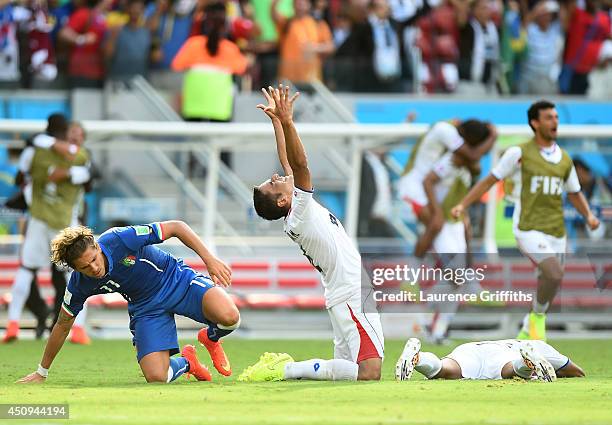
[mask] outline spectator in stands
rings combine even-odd
[[[105,54],[109,61],[109,78],[115,80],[127,81],[137,75],[146,76],[148,72],[149,64],[151,57],[151,37],[149,29],[144,25],[143,18],[143,14],[145,5],[144,0],[129,0],[128,5],[128,12],[129,20],[124,26],[111,29],[105,44]]]
[[[457,86],[459,78],[457,65],[459,53],[456,37],[458,32],[455,10],[450,4],[444,4],[434,9],[419,21],[418,27],[420,31],[415,44],[420,48],[422,63],[418,72],[418,77],[428,92],[454,92]]]
[[[372,0],[369,6],[369,13],[366,20],[353,24],[350,35],[339,49],[336,56],[349,64],[350,68],[337,77],[339,88],[360,92],[389,92],[401,90],[401,83],[403,55],[402,43],[398,24],[390,18],[390,9],[387,0]]]
[[[272,6],[275,6],[276,12],[286,16],[291,16],[293,12],[293,0],[279,0],[275,2],[274,0],[251,0],[250,3],[253,9],[253,15],[254,23],[259,29],[259,33],[249,45],[249,51],[256,53],[256,73],[254,87],[265,87],[276,84],[279,64],[279,48],[278,44],[279,36],[279,29],[276,25],[272,17]]]
[[[17,36],[18,27],[19,23],[27,19],[28,13],[26,9],[20,6],[13,5],[10,0],[0,0],[0,89],[13,89],[19,87],[20,76],[19,57],[19,46]]]
[[[45,0],[30,0],[28,4],[28,12],[27,19],[22,25],[24,34],[27,44],[22,50],[25,54],[25,66],[22,67],[25,71],[22,77],[23,86],[29,88],[33,86],[37,86],[41,83],[44,85],[54,80],[57,75],[57,67],[55,61],[55,51],[51,34],[54,25]]]
[[[195,3],[185,0],[157,0],[148,5],[145,11],[145,15],[148,27],[151,32],[155,59],[150,76],[155,87],[160,88],[174,88],[175,76],[169,72],[173,59],[190,34],[193,11]]]
[[[522,19],[527,35],[527,50],[520,76],[519,93],[545,95],[558,93],[558,79],[561,67],[560,63],[562,46],[563,42],[561,25],[556,16],[559,10],[558,4],[553,0],[542,0]]]
[[[474,0],[470,7],[470,15],[466,20],[463,10],[458,14],[459,34],[459,75],[460,81],[457,91],[461,93],[473,95],[484,94],[493,90],[493,86],[497,83],[498,75],[498,68],[500,56],[499,39],[497,28],[492,19],[492,10],[489,0]],[[454,3],[465,3],[465,0],[458,0]]]
[[[206,16],[202,25],[202,34],[208,34],[190,37],[181,48],[172,62],[172,70],[177,71],[187,71],[184,76],[182,96],[182,116],[189,121],[204,121],[227,122],[232,120],[234,91],[232,76],[244,74],[247,68],[247,60],[236,44],[227,38],[226,25],[226,12],[225,5],[220,2],[215,2],[208,5],[205,10]],[[226,165],[230,166],[230,158],[228,153],[223,153],[222,158]]]
[[[68,59],[68,83],[71,88],[80,87],[99,88],[103,86],[105,71],[102,48],[104,38],[106,30],[106,25],[104,14],[108,5],[107,0],[86,0],[85,4],[74,11],[65,27],[60,30],[59,37],[62,41],[70,46],[70,51]]]
[[[293,17],[288,18],[281,14],[277,8],[278,0],[274,0],[272,4],[272,16],[280,32],[280,55],[279,78],[286,79],[298,84],[322,79],[323,65],[323,60],[334,51],[334,46],[331,31],[327,23],[323,19],[317,20],[311,14],[311,0],[294,0],[293,4],[295,13]]]
[[[567,94],[585,94],[588,88],[588,75],[598,63],[600,51],[605,40],[611,37],[611,23],[609,14],[601,9],[599,0],[585,0],[585,8],[580,7],[574,0],[570,0],[565,6],[566,10],[564,24],[567,35],[563,67],[559,82],[561,92]]]

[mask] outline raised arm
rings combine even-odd
[[[292,175],[293,172],[288,162],[284,135],[282,125],[279,119],[272,112],[275,108],[275,104],[272,98],[263,87],[262,91],[269,105],[258,104],[257,108],[261,109],[271,120],[273,125],[277,149],[279,160],[284,171],[285,175]]]
[[[489,174],[487,177],[479,181],[468,193],[459,204],[452,208],[451,213],[454,218],[460,218],[468,207],[483,196],[498,180],[493,174]]]
[[[231,285],[231,269],[222,261],[212,254],[195,232],[184,222],[176,220],[166,221],[161,223],[162,230],[164,241],[172,237],[176,237],[186,246],[196,252],[206,265],[209,274],[214,283],[226,287]]]
[[[269,88],[269,94],[273,99],[275,103],[275,107],[272,111],[275,116],[278,117],[282,127],[285,140],[287,157],[288,162],[293,172],[295,186],[304,190],[312,190],[311,174],[308,168],[306,152],[297,132],[297,130],[293,122],[293,104],[300,94],[297,91],[291,98],[289,95],[289,87],[280,85],[278,89]]]
[[[37,371],[33,372],[17,381],[17,383],[40,383],[44,382],[53,361],[61,349],[67,337],[74,322],[75,318],[70,316],[62,309],[60,309],[58,319],[53,328],[44,350],[43,356]]]

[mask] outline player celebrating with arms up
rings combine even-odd
[[[49,338],[38,370],[17,382],[43,382],[54,359],[62,347],[76,316],[82,308],[87,298],[95,294],[120,293],[128,302],[131,330],[139,364],[147,382],[171,382],[184,373],[192,374],[199,380],[211,381],[211,375],[207,368],[198,361],[194,346],[188,344],[183,348],[181,357],[170,357],[179,352],[174,314],[179,314],[208,325],[208,329],[201,329],[197,339],[208,349],[216,369],[225,376],[231,375],[231,368],[219,341],[239,326],[240,316],[237,308],[225,291],[216,285],[227,287],[231,282],[231,271],[227,265],[213,255],[189,226],[181,221],[166,221],[159,223],[110,229],[95,240],[91,230],[82,226],[70,227],[61,231],[52,243],[52,260],[56,265],[72,267],[74,271],[68,284],[59,317]],[[196,252],[206,265],[210,278],[197,273],[178,259],[155,246],[172,237],[177,237],[182,243]]]
[[[295,363],[288,354],[264,354],[259,363],[246,369],[238,380],[259,381],[290,379],[339,380],[380,380],[384,340],[378,312],[365,313],[363,306],[371,293],[367,288],[363,298],[361,292],[361,257],[337,218],[313,199],[313,188],[305,150],[293,122],[293,104],[299,94],[289,97],[289,87],[281,86],[277,89],[262,89],[269,105],[258,105],[273,121],[279,159],[286,175],[282,177],[276,174],[254,189],[254,208],[261,217],[268,220],[284,219],[284,232],[296,243],[315,268],[319,270],[325,290],[326,306],[333,326],[335,350],[333,360],[314,359]]]
[[[519,195],[513,214],[513,229],[519,248],[538,268],[538,281],[537,294],[531,312],[525,316],[518,339],[546,339],[545,315],[561,283],[563,275],[563,259],[566,249],[566,234],[563,213],[563,204],[562,193],[566,190],[568,199],[585,219],[588,226],[593,230],[599,226],[599,221],[592,213],[581,189],[573,163],[567,152],[559,147],[556,142],[559,121],[557,112],[553,103],[546,101],[540,101],[531,105],[528,111],[528,123],[536,135],[532,140],[524,144],[508,148],[489,175],[474,186],[458,205],[453,208],[452,212],[455,217],[462,216],[465,209],[480,198],[498,181],[512,176],[519,186],[514,189]]]

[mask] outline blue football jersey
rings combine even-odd
[[[76,316],[82,309],[87,298],[93,295],[115,292],[121,294],[129,303],[130,312],[144,308],[149,303],[158,303],[162,300],[165,305],[172,305],[179,302],[186,293],[178,288],[186,288],[176,283],[183,280],[191,281],[198,274],[180,260],[153,245],[163,242],[163,229],[159,223],[116,228],[109,229],[99,237],[98,242],[108,261],[107,275],[99,279],[86,276],[74,271],[67,286],[62,307],[70,316]]]

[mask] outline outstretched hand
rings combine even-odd
[[[262,88],[262,91],[269,105],[258,104],[257,108],[261,109],[272,119],[276,118],[285,123],[291,122],[293,118],[293,105],[299,96],[300,92],[296,92],[293,96],[289,97],[289,87],[279,84],[279,88],[268,87],[268,89]]]

